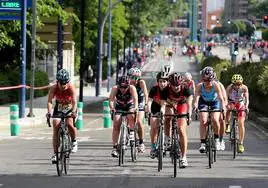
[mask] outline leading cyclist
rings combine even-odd
[[[118,79],[117,85],[113,86],[111,93],[110,92],[109,103],[110,109],[112,113],[114,112],[113,122],[112,141],[113,147],[112,154],[111,152],[112,157],[119,157],[117,145],[120,132],[120,111],[129,112],[136,112],[138,108],[138,100],[136,88],[134,86],[130,85],[130,81],[128,77],[127,76],[123,76],[119,78]],[[134,139],[134,114],[131,114],[127,115],[127,120],[128,126],[130,130],[130,139]]]
[[[174,73],[169,76],[169,81],[168,94],[165,107],[165,114],[175,114],[173,113],[182,114],[189,114],[189,117],[191,117],[190,104],[191,100],[189,100],[189,99],[191,95],[190,90],[187,86],[186,88],[183,82],[183,77],[177,73]],[[179,140],[181,150],[180,167],[184,168],[188,166],[187,158],[186,157],[188,144],[187,129],[187,124],[186,117],[184,118],[179,118],[177,124],[178,128]],[[171,117],[165,117],[165,141],[164,139],[165,145],[167,150],[169,150],[170,140],[170,133]]]
[[[72,117],[76,117],[77,112],[77,108],[76,91],[74,85],[70,83],[70,79],[68,71],[64,69],[62,69],[57,72],[56,79],[57,79],[57,83],[51,87],[48,96],[47,110],[48,110],[47,114],[47,118],[50,118],[52,113],[53,104],[52,104],[54,97],[56,101],[56,104],[53,111],[53,115],[57,115],[58,112],[62,111],[66,112],[67,111],[72,110],[72,116],[71,118],[67,118],[66,123],[68,126],[70,133],[70,134],[72,141],[72,151],[73,153],[77,152],[78,146],[77,139],[76,141],[77,134],[77,130],[74,125],[74,118]],[[53,119],[53,136],[52,140],[53,144],[54,154],[51,159],[53,164],[54,162],[55,164],[56,160],[57,142],[57,138],[58,132],[60,125],[60,120],[58,119]]]

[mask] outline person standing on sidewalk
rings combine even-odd
[[[62,69],[57,72],[56,79],[57,79],[57,83],[51,87],[49,92],[48,97],[47,109],[48,111],[46,115],[47,118],[50,118],[52,113],[52,106],[53,106],[52,102],[55,97],[56,103],[56,104],[53,111],[53,115],[57,115],[60,111],[66,112],[70,110],[72,110],[72,112],[71,117],[66,119],[66,122],[69,129],[70,134],[72,141],[72,151],[73,153],[77,152],[78,146],[77,139],[76,141],[77,134],[77,130],[74,125],[74,119],[77,115],[77,107],[76,92],[75,87],[71,82],[70,84],[70,79],[68,71],[64,69]],[[53,144],[54,154],[51,159],[54,164],[56,161],[57,141],[57,138],[58,132],[60,125],[60,119],[54,119],[53,122],[53,136],[52,140]]]
[[[145,114],[144,111],[148,112],[148,92],[147,87],[145,81],[140,78],[141,77],[141,73],[140,69],[136,68],[131,68],[128,73],[128,74],[130,78],[130,84],[136,87],[138,98],[138,117],[137,122],[138,128],[139,142],[138,151],[142,153],[145,151],[145,146],[143,142],[144,138],[144,130],[143,119]]]

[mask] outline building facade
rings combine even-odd
[[[249,1],[247,0],[225,0],[225,6],[224,10],[225,18],[228,19],[247,19],[248,17],[248,13]]]
[[[223,9],[218,9],[220,10],[210,11],[208,13],[208,22],[207,29],[209,30],[213,30],[213,28],[217,27],[221,27],[221,23],[219,23],[221,22],[217,23],[217,19],[219,19],[220,21],[223,11]]]

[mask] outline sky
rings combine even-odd
[[[219,9],[220,7],[224,7],[224,0],[207,0],[208,7],[208,11],[215,10]]]

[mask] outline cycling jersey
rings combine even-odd
[[[194,84],[195,84],[193,80],[191,80],[186,83],[186,87],[190,89],[190,94],[193,95],[194,95]]]
[[[205,88],[204,83],[202,83],[201,88],[201,96],[204,101],[211,102],[217,100],[217,92],[215,90],[215,85],[213,81],[212,85],[211,90],[208,92],[205,91]]]
[[[69,82],[67,85],[67,88],[64,90],[59,90],[61,89],[57,86],[59,85],[53,86],[55,87],[53,99],[54,97],[56,100],[56,104],[54,108],[53,113],[55,115],[60,111],[66,112],[72,109],[72,103],[73,91]]]
[[[167,100],[168,104],[167,107],[171,107],[171,104],[176,105],[178,115],[179,114],[186,114],[188,109],[187,103],[186,103],[188,98],[191,94],[190,93],[190,89],[181,85],[181,88],[179,92],[174,91],[171,87],[173,86],[169,86],[168,89],[168,95]]]
[[[211,110],[219,110],[221,109],[220,104],[220,102],[217,97],[217,93],[215,89],[215,85],[213,81],[212,85],[211,90],[208,92],[205,91],[205,88],[204,83],[202,83],[201,88],[201,97],[199,99],[198,103],[198,107],[199,111],[206,111],[210,109]]]
[[[228,98],[229,102],[244,102],[244,97],[245,99],[244,93],[244,91],[245,93],[244,88],[241,87],[237,90],[236,91],[233,87],[233,84],[231,90],[231,91],[229,95],[228,94]]]
[[[154,114],[159,113],[161,108],[160,103],[161,100],[166,100],[168,95],[168,89],[166,88],[162,90],[161,91],[158,85],[156,85],[152,87],[149,93],[149,98],[153,99],[153,101],[151,105],[151,110],[152,114]]]
[[[143,90],[140,86],[140,83],[141,79],[138,79],[137,84],[135,86],[137,91],[138,99],[138,107],[139,111],[144,111],[144,104],[145,106],[144,101],[144,94]]]
[[[117,92],[115,96],[116,97],[116,101],[115,110],[118,111],[128,111],[132,108],[134,108],[134,102],[132,96],[130,92],[130,88],[128,88],[126,92],[127,93],[122,93],[119,88],[118,90],[117,88]]]

